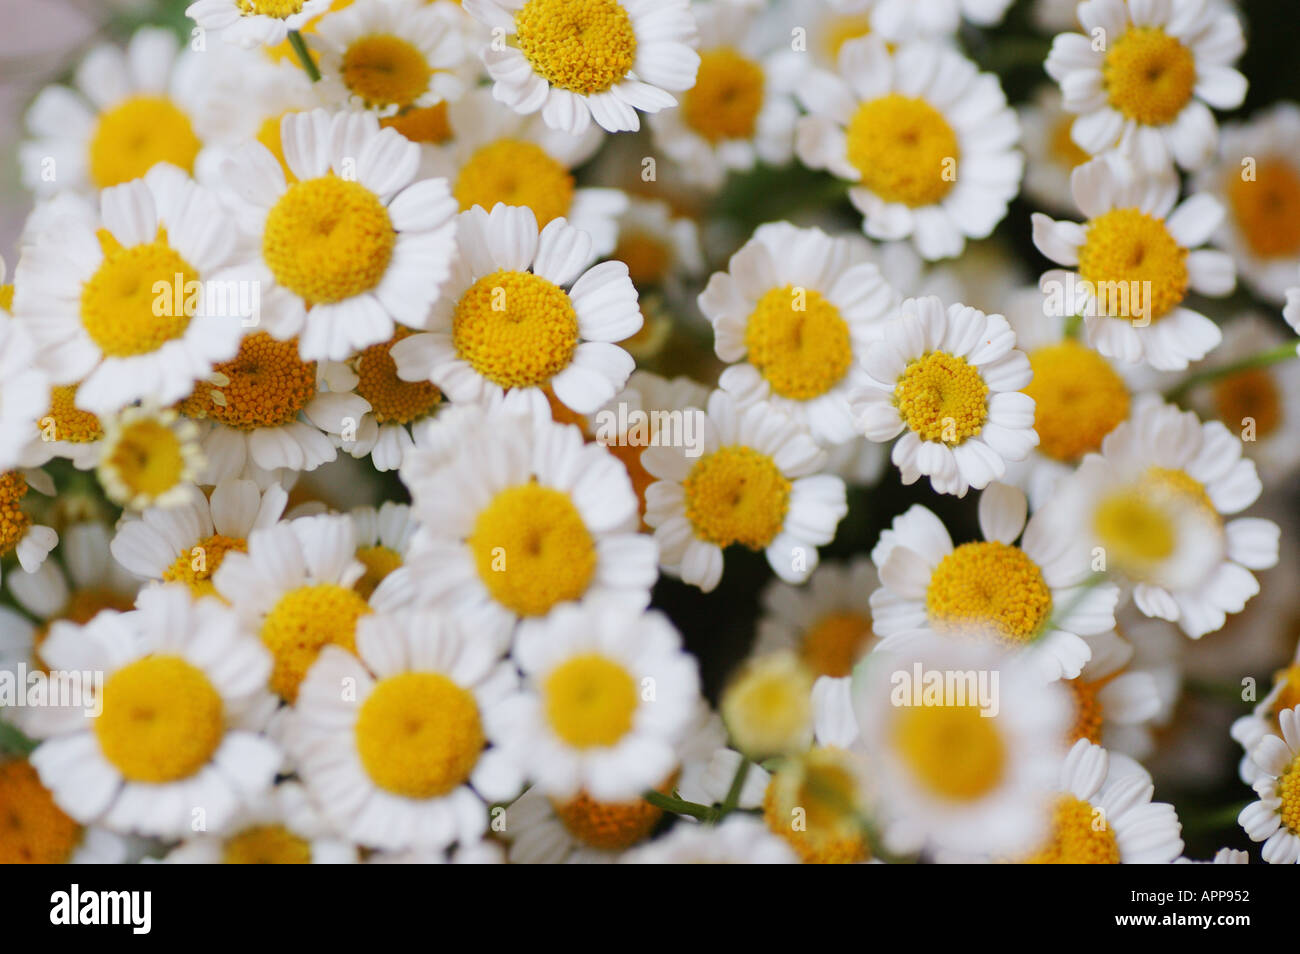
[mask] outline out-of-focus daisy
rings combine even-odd
[[[671,294],[676,294],[684,282],[701,274],[705,266],[700,244],[698,224],[689,217],[674,215],[672,208],[662,200],[631,197],[626,208],[619,216],[617,242],[609,257],[623,262],[628,267],[630,280],[642,295],[650,288],[660,288]]]
[[[253,271],[259,283],[262,326],[282,340],[297,336],[302,358],[343,360],[357,350],[392,337],[396,323],[419,326],[448,273],[455,246],[455,206],[444,180],[416,180],[420,148],[391,129],[381,129],[373,113],[315,111],[285,115],[281,131],[285,160],[296,181],[288,184],[279,162],[262,143],[250,143],[233,153],[223,166],[224,185],[243,200],[243,226],[257,239],[260,255]]]
[[[1251,753],[1258,742],[1267,735],[1280,733],[1280,713],[1300,705],[1300,654],[1292,658],[1291,662],[1274,673],[1269,691],[1253,708],[1250,713],[1235,720],[1230,730],[1233,738],[1242,746],[1244,753],[1238,769],[1242,780],[1248,784],[1253,784],[1259,776],[1260,768],[1251,757]]]
[[[719,704],[719,711],[733,745],[755,761],[805,751],[814,740],[813,672],[795,652],[787,649],[750,657],[729,680]]]
[[[24,507],[23,502],[30,488],[50,497],[56,492],[53,481],[41,471],[8,470],[0,473],[0,559],[14,553],[21,568],[28,573],[35,573],[58,542],[58,535],[52,528],[35,522]]]
[[[31,764],[26,759],[0,760],[0,828],[4,835],[0,842],[0,864],[124,864],[130,848],[125,839],[100,827],[81,825],[59,807]]]
[[[850,750],[819,746],[801,754],[782,759],[768,781],[763,801],[763,818],[769,829],[791,845],[804,863],[821,864],[860,863],[872,857],[866,828],[871,812],[871,776],[861,754]],[[763,772],[754,765],[749,771]]]
[[[1018,113],[1023,133],[1023,142],[1026,159],[1024,191],[1039,207],[1061,211],[1069,211],[1070,182],[1073,170],[1091,159],[1091,155],[1076,144],[1071,135],[1076,116],[1063,108],[1059,87],[1043,86],[1035,95],[1031,102],[1020,107]]]
[[[335,825],[355,842],[391,851],[415,846],[441,848],[474,840],[487,832],[487,802],[510,798],[524,782],[511,755],[487,744],[490,724],[507,703],[518,682],[515,672],[493,645],[462,620],[426,613],[370,617],[357,626],[356,656],[335,646],[325,648],[303,682],[294,709],[288,744],[308,791]]]
[[[658,480],[646,490],[646,523],[654,528],[661,566],[668,572],[708,593],[722,578],[725,548],[738,544],[755,551],[763,550],[773,571],[786,582],[801,583],[815,569],[819,558],[817,547],[829,543],[847,510],[844,482],[838,477],[819,472],[825,457],[812,438],[776,407],[764,402],[741,406],[729,393],[719,390],[710,394],[698,457],[685,447],[648,447],[642,454],[642,466]]]
[[[733,815],[716,826],[677,825],[666,835],[625,855],[624,863],[647,864],[792,864],[799,859],[786,843],[766,830],[760,821],[741,815]]]
[[[1211,157],[1217,141],[1217,128],[1211,108],[1229,110],[1240,106],[1248,84],[1232,65],[1245,48],[1238,14],[1202,0],[1174,0],[1130,6],[1123,0],[1087,0],[1076,9],[1082,32],[1058,34],[1044,66],[1063,91],[1065,108],[1079,116],[1071,131],[1075,143],[1094,156],[1115,145],[1152,174],[1169,168],[1171,161],[1186,169],[1197,169]],[[1106,37],[1100,49],[1095,41],[1097,34]]]
[[[1078,676],[1065,682],[1073,697],[1075,718],[1068,737],[1071,743],[1082,739],[1134,758],[1147,758],[1153,749],[1152,723],[1171,714],[1175,700],[1160,674],[1137,660],[1134,646],[1116,631],[1090,636],[1091,657]]]
[[[579,413],[592,412],[622,388],[635,364],[626,351],[614,344],[639,330],[643,321],[626,265],[613,260],[592,266],[592,237],[557,218],[540,231],[531,208],[496,205],[490,213],[477,206],[459,217],[459,254],[441,296],[426,319],[417,323],[430,331],[406,338],[391,350],[402,379],[431,380],[453,401],[486,403],[504,391],[550,389],[563,405]]]
[[[686,0],[470,0],[463,5],[467,13],[509,40],[495,40],[481,53],[493,83],[493,97],[518,113],[528,114],[539,111],[547,125],[576,135],[585,132],[592,120],[609,132],[640,129],[639,112],[654,113],[678,104],[671,94],[692,88],[701,59],[692,48],[696,39],[696,21]]]
[[[906,300],[883,328],[883,338],[867,347],[862,360],[867,376],[850,400],[860,428],[872,441],[887,442],[902,434],[891,454],[905,485],[928,475],[934,491],[962,496],[972,487],[980,489],[1005,475],[1007,462],[1023,461],[1039,441],[1034,428],[1034,400],[1021,391],[1032,379],[1028,358],[1016,348],[1016,337],[1003,315],[990,315],[958,303],[945,308],[937,297]]]
[[[1075,203],[1088,219],[1083,223],[1056,221],[1038,212],[1033,215],[1033,241],[1049,259],[1076,271],[1058,269],[1044,273],[1039,286],[1054,299],[1056,310],[1083,316],[1088,343],[1106,356],[1130,363],[1143,361],[1159,370],[1180,370],[1218,346],[1222,336],[1215,322],[1184,304],[1189,291],[1222,298],[1235,288],[1235,269],[1230,255],[1201,247],[1219,226],[1225,210],[1208,194],[1195,194],[1176,206],[1180,186],[1177,177],[1144,175],[1113,153],[1076,168],[1071,180]]]
[[[357,559],[365,566],[365,573],[354,585],[357,591],[368,600],[377,586],[392,572],[403,565],[415,528],[410,506],[385,500],[378,508],[367,506],[353,508],[349,513],[354,525]]]
[[[1238,821],[1252,841],[1263,843],[1261,858],[1268,864],[1294,864],[1300,861],[1300,736],[1300,707],[1282,710],[1278,717],[1280,733],[1264,735],[1251,750],[1250,755],[1260,774],[1253,786],[1260,798],[1241,811]]]
[[[178,838],[188,833],[195,818],[216,830],[269,787],[282,756],[272,742],[243,726],[250,713],[259,708],[271,662],[265,650],[242,629],[234,613],[210,598],[195,602],[185,588],[165,585],[141,593],[137,610],[125,614],[103,613],[85,625],[56,622],[40,651],[53,671],[103,670],[105,682],[95,701],[98,715],[79,709],[42,709],[41,743],[30,758],[60,808],[82,824],[97,822],[117,831]]]
[[[26,329],[9,314],[13,293],[12,286],[0,286],[0,467],[9,467],[24,461],[32,440],[36,438],[39,419],[49,416],[52,394],[45,374],[36,364],[36,346]],[[0,258],[0,283],[4,277],[4,261]],[[45,461],[37,459],[29,462],[36,466]]]
[[[188,501],[196,493],[193,485],[205,463],[198,441],[198,427],[191,421],[179,417],[175,410],[133,406],[124,409],[107,420],[97,472],[100,484],[109,499],[127,509],[142,510],[151,507],[173,507]]]
[[[331,9],[331,0],[198,0],[186,8],[186,15],[194,19],[200,28],[216,31],[223,40],[247,47],[276,45],[284,41],[289,31],[299,30],[311,20]]]
[[[953,50],[931,43],[911,43],[891,54],[877,36],[849,42],[840,53],[838,75],[819,71],[807,76],[797,93],[811,115],[799,120],[795,147],[803,163],[852,182],[848,197],[863,216],[866,235],[881,240],[911,239],[922,256],[930,260],[961,255],[968,238],[985,238],[1001,220],[1020,183],[1024,160],[1014,149],[1020,133],[1015,114],[1008,106],[996,75],[978,73],[976,66]]]
[[[528,620],[521,627],[512,653],[524,675],[524,689],[489,715],[488,732],[540,791],[559,798],[570,798],[582,791],[601,801],[628,800],[663,782],[676,766],[676,748],[691,726],[701,698],[695,659],[684,651],[674,627],[661,614],[633,612],[594,600],[561,608],[544,620]]]
[[[95,467],[100,461],[104,428],[99,416],[76,406],[77,384],[51,386],[45,410],[41,412],[33,425],[26,423],[13,425],[17,431],[25,430],[30,438],[21,456],[22,463],[27,466],[41,466],[56,458],[68,459],[78,470],[88,470]],[[27,403],[34,403],[40,399],[33,395]]]
[[[719,386],[736,396],[741,405],[765,400],[795,421],[825,446],[848,442],[856,434],[848,397],[868,383],[860,362],[869,345],[880,337],[885,317],[897,303],[896,295],[874,264],[858,260],[849,242],[833,239],[818,229],[804,229],[782,222],[763,225],[730,260],[727,271],[715,273],[699,297],[700,309],[713,325],[715,351],[720,359],[734,364],[722,373]]]

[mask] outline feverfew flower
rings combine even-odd
[[[213,30],[224,40],[246,47],[263,46],[274,46],[285,41],[288,32],[299,30],[312,20],[330,9],[332,0],[198,0],[186,9],[186,15],[194,19],[201,28]]]
[[[1268,864],[1294,864],[1300,861],[1300,794],[1297,790],[1297,768],[1300,764],[1300,712],[1299,707],[1283,710],[1278,717],[1280,730],[1278,734],[1268,734],[1259,740],[1249,753],[1260,774],[1253,787],[1260,798],[1241,811],[1238,821],[1252,841],[1263,842],[1261,856]]]

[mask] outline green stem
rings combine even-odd
[[[736,809],[750,765],[750,759],[743,757],[738,765],[725,799],[718,813],[719,820]]]
[[[714,821],[718,813],[714,808],[671,796],[652,790],[643,793],[643,798],[649,803],[666,811],[676,814],[687,815],[708,822]]]
[[[1297,342],[1293,340],[1235,362],[1212,368],[1206,369],[1190,375],[1167,393],[1166,397],[1171,401],[1177,401],[1198,385],[1224,378],[1247,370],[1266,367],[1289,360],[1297,356]]]
[[[288,40],[297,57],[310,79],[313,83],[319,81],[321,77],[319,70],[312,59],[299,30],[289,30],[288,35]]]

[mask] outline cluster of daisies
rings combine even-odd
[[[1276,496],[1300,466],[1300,262],[1300,105],[1282,102],[1233,126],[1215,118],[1244,102],[1242,15],[1226,0],[1037,0],[1044,86],[1018,107],[969,51],[997,34],[1010,0],[195,0],[183,35],[157,26],[95,49],[30,104],[19,159],[34,201],[0,305],[0,680],[15,688],[0,715],[0,862],[959,862],[1166,863],[1186,859],[1178,813],[1155,795],[1174,749],[1189,726],[1186,683],[1254,676],[1296,657],[1246,701],[1216,750],[1254,790],[1237,833],[1268,863],[1300,861],[1300,671],[1288,584],[1258,574],[1287,562]],[[719,626],[748,594],[758,616],[749,654],[706,693],[710,640],[685,639],[657,596],[697,589]],[[1022,230],[1053,267],[1036,276],[992,236],[1016,200],[1036,210]],[[808,185],[770,222],[735,214],[737,183],[780,192],[784,176]],[[32,699],[31,686],[76,672],[90,677],[80,699]],[[746,548],[771,568],[760,591],[725,586]],[[877,501],[921,493],[928,502],[885,513]]]

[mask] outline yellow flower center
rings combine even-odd
[[[1248,419],[1254,422],[1256,439],[1262,439],[1276,432],[1280,426],[1285,412],[1281,392],[1275,377],[1265,368],[1251,368],[1218,379],[1212,387],[1216,417],[1231,429],[1244,428]]]
[[[1295,160],[1281,157],[1263,157],[1256,164],[1253,180],[1244,179],[1241,168],[1234,168],[1229,177],[1226,192],[1236,225],[1253,253],[1262,258],[1291,258],[1300,253],[1300,169]]]
[[[567,293],[544,277],[525,272],[500,270],[477,280],[458,301],[453,318],[453,343],[457,351],[482,376],[506,389],[541,386],[569,365],[578,344],[577,314]]]
[[[381,680],[361,706],[355,728],[357,749],[362,765],[375,784],[386,791],[409,798],[426,799],[445,796],[463,784],[473,770],[486,743],[475,697],[443,674],[430,672],[405,672]]]
[[[291,832],[281,824],[268,824],[247,828],[226,839],[223,847],[222,864],[310,864],[312,859],[311,847],[308,841]]]
[[[431,106],[408,109],[396,116],[386,117],[380,120],[381,127],[394,128],[406,138],[413,142],[438,145],[449,141],[454,135],[449,122],[447,101],[441,101]]]
[[[631,730],[639,700],[636,681],[621,664],[597,653],[587,653],[574,656],[554,668],[545,679],[542,688],[544,710],[550,727],[563,742],[572,747],[582,749],[613,746]]]
[[[892,93],[859,105],[847,128],[848,160],[860,173],[863,185],[886,202],[901,203],[913,208],[937,204],[948,194],[956,180],[960,149],[955,131],[940,111],[922,99]]]
[[[1051,594],[1037,565],[1018,547],[995,541],[964,543],[945,556],[933,572],[926,594],[927,612],[932,622],[942,631],[979,633],[986,628],[1010,643],[1024,643],[1033,639],[1048,616],[1052,603]]]
[[[764,96],[765,76],[762,66],[729,47],[703,51],[695,86],[685,93],[682,105],[684,122],[704,139],[713,144],[726,140],[747,140],[754,135]]]
[[[103,189],[142,177],[155,165],[161,162],[171,163],[190,173],[201,145],[188,117],[168,97],[153,95],[134,95],[106,110],[99,116],[89,142],[89,174],[96,188]]]
[[[370,403],[372,413],[378,423],[408,424],[430,413],[441,400],[441,393],[436,386],[426,381],[409,382],[398,378],[396,364],[391,355],[391,346],[414,332],[400,327],[394,337],[387,341],[368,347],[359,354],[355,362],[355,370],[358,376],[357,393]]]
[[[574,178],[564,166],[535,143],[511,138],[504,138],[479,147],[468,159],[457,174],[452,192],[464,211],[478,205],[489,211],[498,203],[531,208],[541,229],[553,220],[568,214],[574,194]]]
[[[388,212],[375,194],[357,182],[328,175],[290,185],[267,215],[262,240],[263,258],[279,284],[301,297],[307,304],[334,303],[353,297],[376,287],[387,271],[397,239]]]
[[[776,394],[795,400],[808,400],[825,394],[841,381],[852,361],[849,327],[836,308],[816,290],[788,286],[770,289],[760,299],[746,326],[745,339],[749,360],[767,380]]]
[[[1123,488],[1101,499],[1093,514],[1094,530],[1113,567],[1135,578],[1141,579],[1174,554],[1179,542],[1179,516],[1187,514],[1200,517],[1210,533],[1220,525],[1217,512],[1201,484],[1183,471],[1152,467],[1134,484]]]
[[[351,44],[343,55],[341,66],[342,81],[350,92],[371,107],[408,106],[428,90],[433,71],[419,49],[407,40],[388,34],[376,34],[362,37]]]
[[[582,95],[590,95],[608,90],[627,75],[635,60],[637,41],[629,14],[617,0],[528,0],[515,16],[516,42],[535,72],[553,86]]]
[[[1294,707],[1300,704],[1300,663],[1294,663],[1287,668],[1275,673],[1274,680],[1275,685],[1280,685],[1281,689],[1270,708],[1270,714],[1280,733],[1280,726],[1279,717],[1281,712]]]
[[[663,817],[663,810],[640,798],[625,802],[598,802],[585,792],[581,792],[567,801],[551,800],[553,810],[569,834],[584,845],[603,851],[616,852],[625,850],[645,840]],[[657,789],[664,795],[671,793],[675,776]]]
[[[1031,383],[1022,390],[1035,400],[1035,428],[1040,438],[1038,450],[1047,456],[1063,462],[1075,462],[1086,453],[1099,451],[1103,438],[1129,415],[1130,395],[1124,381],[1105,358],[1075,340],[1065,340],[1036,350],[1029,355],[1033,376]]]
[[[91,443],[101,439],[104,434],[101,423],[96,415],[76,407],[75,400],[78,385],[65,385],[51,388],[50,408],[41,419],[40,425],[44,431],[46,424],[53,424],[53,440],[74,443]]]
[[[21,760],[0,763],[0,864],[62,864],[69,862],[81,839],[83,829],[56,805],[52,795],[41,783],[37,773],[28,762]]]
[[[1051,836],[1047,844],[1025,861],[1032,864],[1119,864],[1121,859],[1118,844],[1102,813],[1090,804],[1064,793],[1057,800],[1053,815]]]
[[[0,556],[6,555],[15,549],[31,524],[30,518],[21,508],[21,502],[28,492],[28,485],[22,474],[17,471],[0,472]]]
[[[685,481],[686,514],[698,538],[724,548],[733,544],[741,544],[753,550],[760,550],[772,542],[784,525],[792,484],[782,474],[771,457],[746,446],[728,446],[702,457],[695,463]]]
[[[208,380],[199,382],[193,394],[181,406],[182,413],[194,418],[211,418],[227,426],[245,431],[278,427],[296,420],[299,413],[317,393],[316,363],[302,361],[299,356],[297,338],[281,341],[264,332],[256,332],[245,337],[235,358],[217,365]]]
[[[93,726],[104,756],[129,781],[143,783],[168,783],[191,777],[209,762],[224,736],[224,709],[221,697],[203,672],[178,656],[158,655],[142,658],[119,669],[108,678],[103,689],[103,710]]]
[[[365,566],[365,573],[354,585],[354,589],[367,601],[383,579],[403,564],[401,554],[385,546],[375,545],[358,548],[355,557]]]
[[[1092,284],[1102,314],[1127,319],[1142,316],[1148,311],[1152,321],[1158,320],[1183,301],[1188,288],[1187,253],[1172,236],[1163,222],[1135,208],[1111,210],[1087,223],[1085,244],[1079,250],[1079,273]]]
[[[1086,739],[1095,744],[1101,744],[1102,732],[1105,716],[1099,696],[1102,689],[1124,670],[1120,669],[1098,680],[1086,681],[1081,677],[1065,681],[1064,685],[1070,690],[1074,704],[1075,719],[1066,740],[1071,745],[1081,739]]]
[[[220,566],[228,552],[247,552],[247,542],[242,538],[229,537],[221,534],[213,534],[200,540],[187,552],[183,552],[163,573],[163,581],[185,583],[196,597],[217,595],[215,587],[210,580],[212,576]]]
[[[1300,835],[1300,756],[1296,756],[1277,781],[1276,796],[1281,802],[1277,810],[1283,826],[1291,833]]]
[[[752,660],[724,692],[720,710],[727,728],[739,748],[756,758],[785,753],[807,742],[806,735],[812,720],[811,692],[815,676],[795,654],[780,652]]]
[[[861,798],[853,773],[844,763],[846,756],[841,751],[831,748],[814,748],[802,757],[789,760],[772,776],[764,795],[763,817],[770,830],[788,841],[805,864],[851,864],[867,860],[871,854],[856,810]]]
[[[827,60],[832,63],[837,62],[842,48],[847,42],[867,36],[872,32],[868,13],[839,15],[829,20],[823,30],[823,51]]]
[[[595,542],[572,499],[564,492],[532,483],[504,489],[478,514],[469,542],[480,578],[495,600],[521,616],[544,616],[558,603],[579,599],[595,575],[597,556]]]
[[[111,444],[99,466],[101,474],[110,475],[113,488],[110,494],[124,504],[143,499],[153,500],[175,488],[189,475],[183,442],[178,433],[163,420],[152,417],[140,417],[128,423],[113,437]]]
[[[625,263],[628,267],[630,277],[634,285],[640,288],[659,284],[667,277],[672,259],[672,254],[668,246],[658,238],[639,231],[625,231],[620,236],[611,258]]]
[[[245,16],[254,15],[264,16],[279,19],[285,19],[301,12],[305,0],[237,0],[237,4],[241,14]],[[340,8],[345,5],[336,4],[330,10]]]
[[[864,654],[874,636],[871,617],[866,613],[850,611],[836,611],[824,615],[804,632],[800,646],[801,658],[815,674],[838,678],[849,676],[855,664]]]
[[[296,700],[300,684],[324,646],[335,645],[355,653],[356,624],[360,617],[371,612],[368,604],[354,591],[333,583],[321,583],[301,586],[284,593],[263,620],[260,632],[261,640],[275,658],[269,688],[291,703]]]
[[[1197,79],[1196,61],[1191,51],[1178,40],[1157,27],[1137,27],[1129,30],[1115,41],[1105,59],[1103,70],[1104,83],[1111,105],[1127,118],[1146,125],[1164,125],[1173,121],[1192,97]]]
[[[1091,155],[1077,145],[1072,137],[1075,116],[1066,115],[1059,118],[1051,129],[1048,144],[1048,153],[1061,164],[1071,170],[1090,159]]]
[[[160,230],[155,241],[124,248],[106,232],[100,232],[104,258],[94,274],[82,285],[80,306],[81,320],[85,331],[103,354],[110,357],[127,357],[154,352],[167,342],[182,337],[192,318],[183,307],[177,315],[172,305],[175,283],[179,280],[183,288],[198,280],[198,273],[168,243],[165,231]],[[166,286],[161,297],[154,287],[159,282]]]
[[[914,773],[916,780],[937,796],[952,801],[975,801],[992,791],[1002,780],[1007,758],[1005,743],[998,729],[996,717],[984,717],[976,706],[915,706],[900,708],[892,732],[893,742],[905,765]]]
[[[894,401],[904,422],[920,439],[956,445],[980,433],[988,417],[987,397],[989,390],[977,369],[963,358],[943,352],[931,352],[909,364],[895,385]]]

